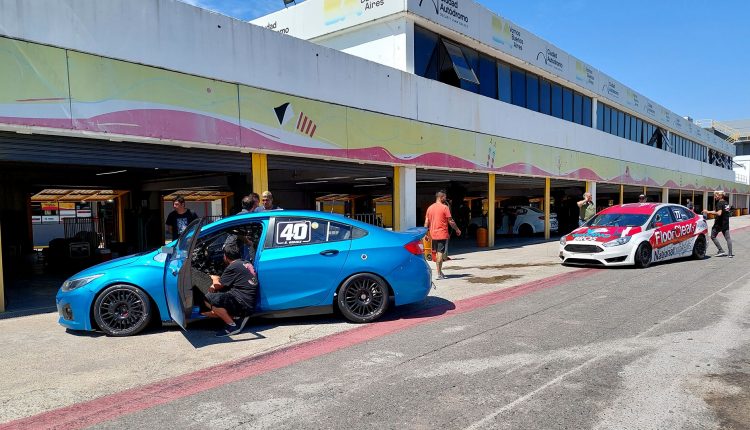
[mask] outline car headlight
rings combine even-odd
[[[61,289],[63,292],[67,292],[76,289],[85,285],[104,275],[102,274],[97,274],[89,276],[75,279],[66,280],[63,284]]]
[[[567,242],[565,236],[562,236],[560,240],[560,242],[559,240],[561,246],[565,246]]]
[[[627,236],[619,238],[618,239],[603,243],[602,246],[606,247],[610,247],[623,245],[629,242],[632,236]]]

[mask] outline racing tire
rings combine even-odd
[[[528,224],[521,224],[523,225],[519,226],[518,231],[519,236],[525,237],[529,237],[533,235],[533,228]]]
[[[151,302],[147,294],[139,288],[131,285],[117,284],[104,289],[95,301],[93,309],[94,320],[100,329],[109,336],[120,337],[133,335],[138,333],[148,326],[152,316],[151,307]]]
[[[705,258],[707,250],[707,246],[706,235],[702,234],[697,237],[697,238],[694,244],[692,255],[693,259],[701,260]]]
[[[650,245],[646,242],[642,242],[637,248],[634,256],[635,264],[636,268],[647,268],[651,264],[652,254],[652,249]]]
[[[339,288],[337,295],[337,308],[346,319],[352,322],[359,323],[368,323],[376,320],[382,316],[388,308],[389,300],[389,289],[384,279],[377,275],[366,273],[362,273],[353,275],[346,279]]]

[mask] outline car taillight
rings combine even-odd
[[[412,254],[415,255],[423,255],[424,251],[424,246],[421,240],[415,240],[415,241],[408,243],[403,247]]]

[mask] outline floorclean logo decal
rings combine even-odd
[[[447,19],[464,27],[468,27],[470,19],[459,11],[460,8],[458,0],[430,0],[434,6],[436,14],[441,17]],[[426,0],[419,0],[419,6],[421,7]]]
[[[576,80],[591,86],[595,86],[595,77],[593,69],[587,65],[577,60],[576,63]]]

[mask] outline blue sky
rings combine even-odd
[[[584,0],[557,1],[551,0],[478,0],[486,7],[572,54],[680,115],[701,119],[729,120],[750,118],[750,33],[746,30],[750,16],[750,3],[742,0],[701,1],[693,0],[630,0],[623,2]],[[250,20],[283,8],[283,0],[182,0],[243,20]]]

